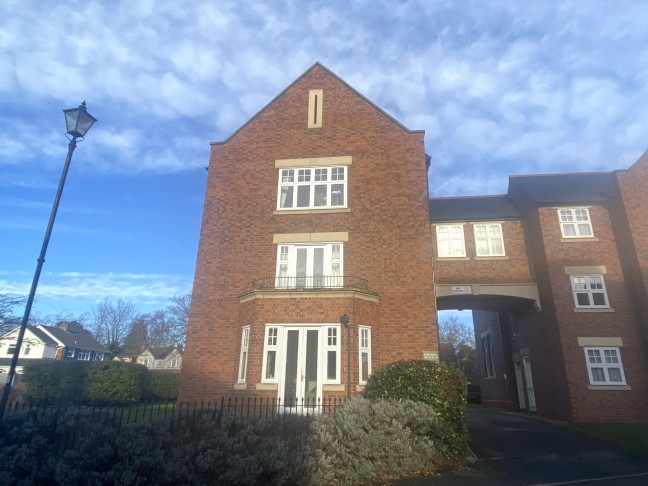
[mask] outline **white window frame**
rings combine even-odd
[[[610,308],[609,301],[605,284],[604,277],[602,274],[591,274],[589,275],[570,275],[570,280],[575,307],[578,309],[597,309]],[[603,296],[605,303],[603,304],[594,304],[594,294],[601,295]],[[580,304],[578,298],[579,295],[588,295],[589,304]],[[597,287],[592,288],[593,284]]]
[[[69,358],[74,358],[75,356],[75,348],[71,347],[68,347],[66,353],[66,357]]]
[[[278,176],[277,211],[313,210],[324,209],[342,209],[347,208],[348,198],[348,166],[315,166],[313,167],[296,167],[280,168]],[[308,203],[299,205],[299,194],[308,191]],[[326,194],[321,193],[323,188]]]
[[[250,326],[244,326],[242,329],[242,338],[241,343],[239,365],[239,369],[237,377],[237,383],[246,383],[247,371],[247,365],[249,353]]]
[[[341,382],[341,356],[340,352],[341,346],[341,328],[339,324],[274,324],[266,324],[264,336],[264,342],[261,383],[268,384],[279,384],[283,376],[285,363],[285,335],[287,330],[299,328],[316,328],[320,330],[318,350],[319,355],[318,360],[318,376],[321,376],[321,383],[325,385],[339,385]],[[336,379],[328,379],[328,351],[335,351],[336,367]],[[268,355],[269,351],[275,351],[275,370],[274,377],[267,379]],[[333,329],[336,339],[329,344],[329,329]],[[272,337],[270,329],[276,329],[276,340],[270,338]]]
[[[80,349],[82,350],[79,350],[77,359],[83,361],[90,361],[91,355],[91,354],[90,350]]]
[[[157,369],[161,369],[163,366],[163,361],[158,359],[156,360],[155,361],[155,368]]]
[[[475,249],[477,257],[496,256],[505,256],[505,250],[502,226],[502,223],[496,223],[489,222],[485,223],[473,223],[473,229],[475,240]],[[483,240],[486,244],[486,252],[480,252],[480,247],[479,242]],[[490,232],[497,227],[498,234],[494,235]],[[478,235],[478,232],[482,229],[485,231],[485,235]],[[501,251],[495,251],[498,241]]]
[[[266,325],[264,339],[264,344],[261,381],[263,383],[272,383],[277,384],[279,383],[281,355],[283,334],[283,330],[281,326],[273,325]],[[274,354],[274,371],[273,376],[267,378],[268,366],[268,356],[272,351]]]
[[[173,368],[177,368],[178,366],[178,358],[173,358],[170,363],[170,367]]]
[[[306,288],[321,287],[342,287],[344,272],[344,246],[342,242],[326,242],[328,243],[310,244],[279,244],[277,250],[276,280],[275,284],[276,288],[287,288],[302,287]],[[306,248],[307,256],[306,278],[302,281],[297,278],[297,251]],[[313,275],[314,253],[315,248],[323,248],[323,280]]]
[[[481,342],[482,354],[484,370],[484,377],[488,379],[496,378],[496,374],[495,369],[493,358],[491,336],[491,331],[481,333]]]
[[[580,207],[575,207],[573,208],[561,208],[557,209],[558,218],[560,223],[561,233],[563,238],[592,238],[594,235],[588,208]],[[573,233],[565,230],[570,227],[573,228]]]
[[[16,344],[9,344],[7,348],[7,353],[5,353],[9,356],[13,356],[17,351],[17,347]]]
[[[145,358],[142,361],[142,363],[147,369],[149,366],[150,361],[149,358]]]
[[[341,337],[341,330],[340,326],[328,326],[323,328],[324,335],[322,340],[323,344],[322,360],[323,362],[323,384],[340,384],[340,375],[341,357],[340,353]],[[328,374],[329,364],[329,352],[335,353],[335,378],[329,378]]]
[[[103,361],[104,357],[104,353],[102,352],[96,352],[95,355],[95,361]]]
[[[590,385],[605,385],[618,386],[627,385],[619,347],[607,347],[584,347],[585,356]],[[620,381],[614,381],[610,380],[610,369],[618,369],[619,373]],[[596,380],[594,374],[594,369],[599,369],[603,371],[604,380]]]
[[[457,258],[466,257],[466,253],[464,229],[464,223],[459,224],[436,225],[437,247],[438,258]],[[458,248],[457,242],[460,242],[460,248]],[[445,248],[445,244],[447,244],[447,248]]]
[[[358,326],[358,373],[359,385],[366,385],[368,379],[372,372],[371,345],[371,327],[367,326]],[[363,376],[362,364],[364,354],[367,358],[367,377]]]

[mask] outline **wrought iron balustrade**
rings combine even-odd
[[[279,290],[293,290],[332,289],[341,289],[348,288],[359,289],[365,291],[369,291],[367,280],[361,278],[348,276],[334,275],[316,275],[312,276],[293,276],[267,277],[256,280],[252,282],[252,290],[268,290],[272,289]]]

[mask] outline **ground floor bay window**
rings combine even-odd
[[[324,385],[340,385],[340,328],[339,324],[277,325],[273,324],[265,326],[265,334],[262,367],[262,384],[277,384],[278,399],[284,408],[319,407],[322,402]]]

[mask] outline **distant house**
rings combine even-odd
[[[165,347],[147,347],[141,354],[137,356],[137,363],[141,364],[152,370],[165,370],[178,371],[181,369],[183,353],[181,348],[170,346]]]
[[[66,360],[103,361],[108,353],[107,349],[103,346],[78,322],[62,322],[55,326],[30,326],[26,328],[20,351],[17,369],[17,373],[22,373],[23,367],[26,362],[37,360]],[[16,345],[19,327],[17,327],[0,337],[0,373],[7,373],[10,366],[11,360],[16,351]]]

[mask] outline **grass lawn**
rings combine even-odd
[[[648,423],[573,423],[569,425],[583,432],[603,438],[611,442],[619,444],[628,448],[639,450],[648,451]]]

